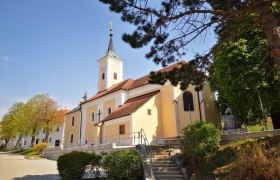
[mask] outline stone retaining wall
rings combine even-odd
[[[273,130],[258,132],[248,132],[235,134],[227,135],[221,135],[222,140],[221,144],[225,144],[236,141],[250,138],[255,138],[271,136],[275,136],[280,135],[280,129],[276,129],[278,130]]]
[[[102,152],[109,152],[115,150],[120,150],[135,149],[135,147],[116,147],[115,144],[101,144],[99,145],[89,146],[75,147],[71,148],[61,149],[61,147],[45,148],[43,151],[42,155],[46,158],[53,160],[57,160],[59,156],[64,154],[69,153],[73,151],[94,152],[93,151],[98,154]]]

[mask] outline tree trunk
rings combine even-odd
[[[48,143],[49,131],[48,127],[46,130],[45,141],[47,143]]]
[[[34,147],[35,143],[35,138],[36,134],[35,136],[36,132],[36,128],[35,127],[32,131],[32,136],[31,143],[31,147]]]
[[[4,147],[5,151],[7,148],[7,146],[9,142],[10,138],[5,138],[5,142]]]
[[[19,147],[20,143],[21,139],[22,141],[22,136],[20,136],[17,141],[16,144],[15,148],[17,149],[21,148]]]
[[[276,64],[278,70],[280,70],[280,26],[277,26],[279,21],[273,14],[271,9],[272,1],[256,0],[255,6],[255,10],[259,15],[256,20],[260,25],[263,30],[267,40],[270,46],[271,52],[271,56],[274,60]]]

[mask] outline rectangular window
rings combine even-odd
[[[49,143],[51,143],[52,142],[52,138],[49,138]]]
[[[60,140],[55,140],[55,145],[56,147],[60,145]]]
[[[151,109],[147,109],[147,114],[150,115],[151,115],[152,112]]]
[[[57,127],[56,132],[59,132],[59,127]]]
[[[125,125],[120,125],[119,128],[119,134],[125,134]]]
[[[39,139],[36,139],[36,144],[38,144],[39,143]]]

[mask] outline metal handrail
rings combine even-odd
[[[151,148],[150,144],[145,133],[143,129],[141,129],[140,132],[140,136],[141,144],[144,144],[145,146],[146,151],[149,157],[151,164],[152,165],[154,164],[153,157],[154,157],[153,152]],[[145,142],[142,142],[142,138],[144,141]]]

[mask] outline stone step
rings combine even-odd
[[[171,165],[175,164],[174,165],[177,163],[170,161],[154,161],[154,165],[168,164],[173,164]]]
[[[157,154],[152,157],[157,158],[170,158],[170,156],[168,155],[157,155]]]
[[[174,171],[178,170],[178,167],[153,167],[153,170],[156,171],[160,171],[165,172],[170,171]]]
[[[173,160],[167,159],[154,159],[154,163],[175,163]]]
[[[155,159],[154,164],[177,164],[173,161],[167,160],[156,160]]]
[[[176,164],[154,164],[153,167],[177,167]]]
[[[156,179],[184,179],[183,175],[155,175]]]
[[[154,174],[157,175],[179,175],[182,173],[178,170],[176,171],[154,171]]]
[[[171,153],[166,150],[159,150],[161,151],[156,150],[158,151],[153,151],[153,154],[156,155],[168,155]]]

